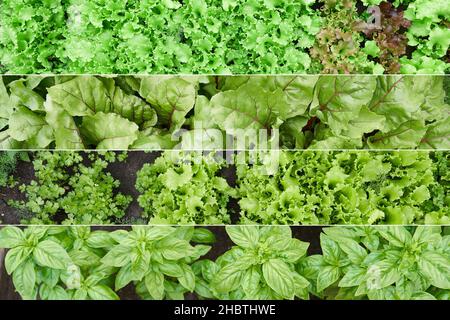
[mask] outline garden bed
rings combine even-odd
[[[318,1],[299,2],[235,1],[231,3],[213,0],[197,1],[173,1],[168,4],[154,3],[142,5],[140,1],[128,1],[119,5],[106,2],[103,6],[93,2],[81,3],[67,1],[56,4],[38,4],[26,1],[26,13],[18,12],[15,1],[1,2],[0,26],[4,34],[0,48],[0,71],[15,74],[34,73],[82,73],[97,74],[101,73],[122,74],[142,73],[155,74],[217,74],[228,73],[239,74],[262,73],[266,74],[309,73],[443,73],[448,70],[448,34],[449,12],[444,1],[415,0],[411,1]],[[34,30],[33,37],[24,36],[19,47],[10,34],[26,35],[30,29]],[[27,23],[18,24],[25,14]]]
[[[293,237],[309,243],[308,252],[309,255],[321,253],[319,235],[322,229],[321,227],[292,227]],[[4,257],[6,253],[6,249],[0,249],[0,283],[2,284],[0,288],[0,300],[20,300],[20,295],[15,290],[11,277],[6,272],[4,264]],[[216,238],[216,241],[211,250],[203,258],[214,260],[232,247],[233,243],[228,236],[224,227],[212,227],[205,227],[213,232]],[[134,300],[139,299],[132,284],[131,284],[117,292],[121,300]],[[117,227],[107,227],[92,227],[92,230],[101,230],[110,231],[122,229],[130,230],[130,227],[125,226]],[[186,299],[199,299],[196,295],[192,293],[186,294]]]
[[[449,276],[450,254],[448,245],[450,228],[446,227],[415,226],[326,227],[238,226],[216,227],[163,227],[159,226],[131,227],[30,227],[21,229],[9,226],[0,228],[0,248],[9,248],[4,264],[12,278],[14,286],[22,298],[51,300],[62,299],[80,300],[155,299],[181,300],[185,299],[252,300],[313,299],[369,299],[373,300],[450,299],[450,280]],[[15,298],[9,278],[2,269],[0,299]]]
[[[207,225],[230,224],[300,224],[311,225],[342,224],[445,224],[450,222],[448,169],[450,165],[449,152],[405,151],[279,151],[268,163],[256,156],[253,163],[241,162],[245,153],[237,153],[229,165],[222,159],[213,159],[212,154],[169,151],[163,152],[96,152],[36,151],[28,153],[28,161],[18,159],[16,164],[8,169],[8,183],[0,189],[1,220],[3,224],[148,224],[190,224]]]

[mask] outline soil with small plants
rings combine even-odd
[[[139,205],[137,199],[140,194],[135,187],[137,172],[142,168],[144,164],[152,163],[161,155],[160,151],[147,152],[139,151],[127,151],[128,156],[126,160],[122,162],[116,162],[110,163],[105,171],[110,173],[116,180],[120,181],[120,185],[115,191],[132,197],[132,201],[126,210],[126,215],[117,223],[124,224],[140,224],[142,221],[142,209]],[[30,217],[29,213],[10,206],[7,200],[26,200],[24,194],[20,192],[19,187],[22,184],[28,184],[37,177],[35,176],[32,162],[19,160],[14,172],[12,174],[18,183],[15,187],[0,187],[0,224],[12,225],[21,223],[21,219]],[[233,187],[236,185],[236,178],[235,167],[231,165],[224,168],[220,171],[220,176],[226,179],[229,185]],[[239,220],[239,207],[238,200],[231,198],[228,204],[228,209],[233,224]],[[65,217],[59,216],[54,220],[61,220]],[[86,159],[85,164],[90,163]],[[30,151],[31,158],[33,153]]]

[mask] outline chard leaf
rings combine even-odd
[[[376,85],[376,80],[374,77],[356,76],[347,76],[345,77],[321,77],[317,82],[315,89],[315,98],[311,107],[310,114],[319,118],[323,123],[327,124],[335,135],[340,135],[347,130],[350,121],[358,118],[362,108],[370,102]]]
[[[139,92],[156,110],[159,124],[167,126],[171,132],[181,128],[186,119],[185,118],[187,114],[194,106],[196,99],[196,85],[190,81],[188,81],[178,77],[143,77],[141,81]]]
[[[421,139],[419,148],[430,149],[447,149],[450,145],[450,115],[446,118],[435,122],[427,126],[426,132],[422,139]]]
[[[55,103],[52,99],[48,99],[45,103],[46,115],[45,121],[52,127],[54,133],[55,139],[55,147],[58,149],[84,149],[84,144],[81,137],[80,132],[71,115],[60,105]]]
[[[107,113],[99,112],[91,116],[85,116],[80,130],[81,134],[85,137],[87,144],[95,145],[97,149],[127,149],[138,138],[138,126],[134,123],[113,113]]]
[[[53,139],[51,128],[47,124],[43,115],[37,114],[25,107],[19,107],[16,111],[12,113],[9,119],[9,135],[14,139],[18,141],[24,141],[34,139],[35,144],[30,144],[42,148],[48,146]]]
[[[250,84],[245,84],[234,91],[233,90],[221,92],[213,96],[210,103],[211,107],[211,115],[215,122],[221,129],[231,132],[236,129],[255,129],[253,130],[264,129],[269,130],[272,128],[277,128],[288,115],[289,108],[288,104],[284,101],[282,91],[278,89],[272,92],[263,89]]]
[[[371,137],[369,137],[368,142],[369,147],[373,149],[384,149],[407,148],[415,148],[422,140],[426,133],[427,129],[423,121],[419,120],[411,120],[403,123],[395,129],[389,132],[384,133],[380,132]]]
[[[44,99],[30,88],[24,85],[25,79],[21,79],[12,82],[8,85],[10,89],[11,93],[10,99],[16,105],[26,106],[28,108],[33,111],[44,111]]]
[[[93,115],[98,112],[111,113],[115,113],[131,121],[144,128],[150,127],[156,124],[157,118],[155,111],[142,99],[134,95],[127,95],[120,87],[116,86],[114,79],[108,78],[98,78],[91,76],[88,77],[80,76],[73,79],[48,88],[49,96],[54,102],[60,105],[72,116],[82,116]]]
[[[93,115],[97,112],[110,112],[112,108],[112,103],[101,80],[90,76],[81,76],[48,88],[48,94],[54,103],[56,103],[62,107],[72,116],[82,116]]]

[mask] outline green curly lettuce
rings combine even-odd
[[[450,222],[448,173],[445,171],[450,162],[447,154],[438,152],[434,154],[419,151],[381,152],[356,151],[352,152],[321,152],[301,151],[293,152],[285,151],[280,154],[278,170],[272,175],[265,174],[266,164],[241,164],[237,165],[239,203],[241,210],[241,223],[286,224],[420,224],[444,224]]]
[[[212,155],[205,157],[196,152],[165,151],[153,164],[145,164],[137,174],[136,188],[141,194],[138,198],[139,205],[143,208],[143,215],[151,218],[149,223],[160,224],[214,224],[231,222],[227,206],[230,197],[235,197],[235,192],[224,178],[219,176],[220,171],[224,166],[224,161],[214,159]]]

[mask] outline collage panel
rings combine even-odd
[[[329,300],[448,300],[450,293],[449,267],[450,263],[450,227],[414,226],[376,226],[368,227],[346,226],[316,227],[259,226],[193,227],[143,226],[124,227],[42,226],[17,227],[7,226],[0,229],[0,278],[1,284],[0,299],[87,300],[149,299],[154,300],[294,300],[322,299]]]
[[[222,149],[240,150],[253,149],[314,149],[318,150],[339,149],[411,149],[450,150],[450,130],[449,77],[436,75],[394,75],[372,76],[368,75],[218,76],[89,76],[15,76],[5,75],[0,81],[0,97],[3,105],[0,111],[0,149],[61,149],[68,150],[91,149],[109,150]]]
[[[401,311],[417,309],[421,300],[450,300],[450,5],[442,0],[0,0],[0,305],[2,312],[19,300],[42,300],[29,310],[49,316],[48,301],[58,300],[72,312],[86,308],[73,308],[72,300],[122,300],[135,306],[122,308],[124,302],[115,302],[97,310],[136,312],[140,304],[151,319],[214,319],[218,317],[284,319],[310,308],[314,315],[330,309],[334,318],[340,307],[347,317],[367,300],[384,300],[378,309],[370,302],[364,312],[384,310],[392,300],[411,300],[414,305]]]
[[[155,151],[69,151],[42,150],[38,151],[0,151],[0,224],[127,225],[228,225],[381,225],[385,224],[424,225],[450,225],[450,151],[405,150],[389,151],[365,150],[326,151],[310,150],[263,150],[234,152],[226,151],[193,151],[177,150]]]
[[[46,1],[24,0],[5,0],[0,3],[0,73],[29,74],[45,73],[68,74],[303,74],[333,73],[372,74],[443,74],[449,71],[450,8],[445,0],[397,0],[393,1],[371,0],[310,0],[306,1],[290,0],[285,1],[249,0],[170,0],[164,1],[68,0]]]

